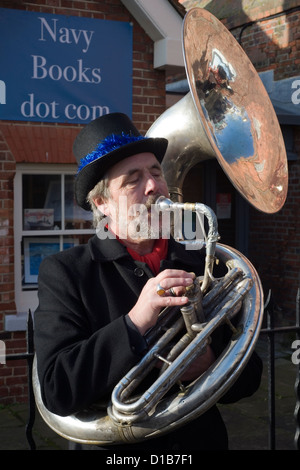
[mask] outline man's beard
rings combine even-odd
[[[112,218],[107,216],[100,220],[97,226],[97,236],[101,239],[117,237],[124,240],[129,239],[134,240],[139,242],[145,240],[153,240],[161,238],[170,238],[170,214],[167,212],[161,212],[155,207],[155,203],[160,194],[149,196],[144,204],[134,204],[130,207],[127,206],[127,197],[120,197],[118,204],[115,204]]]
[[[147,201],[142,204],[137,204],[128,210],[127,219],[127,236],[131,239],[138,240],[138,241],[161,238],[163,233],[162,228],[161,215],[154,208],[155,203],[160,194],[156,195],[152,195],[147,198]],[[125,221],[121,211],[119,211],[119,224],[124,224]]]

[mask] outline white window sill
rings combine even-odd
[[[5,323],[4,325],[5,331],[26,331],[27,329],[27,321],[28,313],[26,312],[21,312],[14,315],[6,315],[5,318]]]

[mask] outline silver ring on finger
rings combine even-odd
[[[176,297],[176,294],[172,286],[170,289],[170,292],[171,296]]]

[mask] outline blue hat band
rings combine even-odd
[[[88,154],[80,160],[80,162],[77,173],[78,174],[85,166],[103,156],[127,144],[142,140],[147,140],[147,138],[142,136],[137,136],[129,134],[122,133],[121,135],[117,135],[113,134],[107,137],[97,145],[96,149],[92,152]]]

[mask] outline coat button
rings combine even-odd
[[[144,270],[141,268],[138,267],[134,269],[134,274],[138,277],[142,277],[144,274]]]

